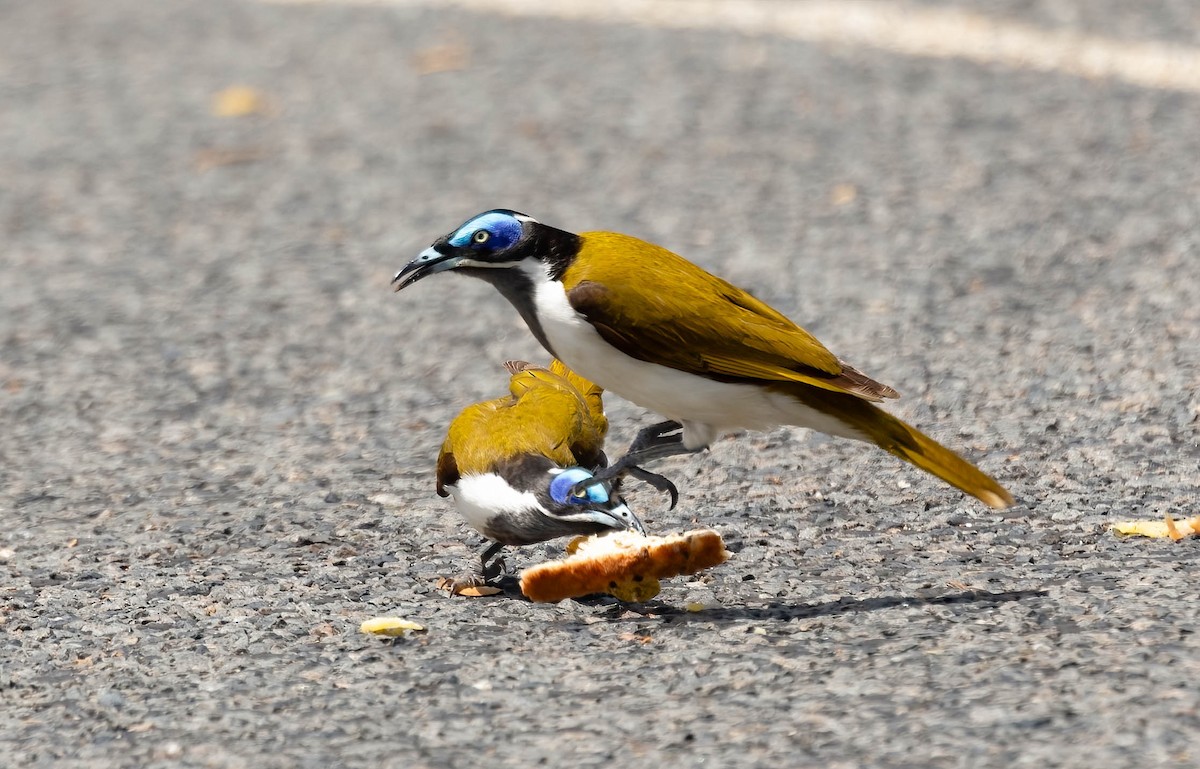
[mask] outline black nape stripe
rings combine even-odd
[[[560,281],[563,274],[579,253],[582,243],[582,238],[575,234],[537,223],[533,225],[532,233],[518,249],[524,255],[533,256],[547,265],[549,277],[553,280]]]
[[[532,454],[522,454],[501,460],[495,464],[493,471],[502,477],[514,488],[525,491],[533,491],[537,493],[548,493],[550,477],[550,471],[555,465],[551,460],[544,456]]]

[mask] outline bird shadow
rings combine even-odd
[[[627,603],[605,593],[568,599],[579,605],[601,609],[591,616],[591,621],[604,620],[615,623],[659,620],[666,624],[701,622],[731,623],[749,621],[787,621],[873,612],[903,607],[929,607],[963,605],[987,606],[1044,597],[1049,594],[1045,588],[1003,591],[965,590],[935,595],[889,595],[855,599],[843,597],[836,600],[813,603],[771,603],[762,605],[722,606],[707,607],[696,611],[658,600],[641,603]],[[529,601],[520,590],[519,581],[515,576],[505,574],[491,584],[501,589],[500,598]]]
[[[1048,591],[1040,589],[995,592],[972,590],[929,596],[891,595],[859,599],[842,598],[834,601],[800,604],[778,603],[755,606],[712,607],[694,611],[655,601],[639,604],[626,604],[609,597],[601,597],[578,599],[581,603],[595,605],[612,601],[608,609],[593,616],[615,622],[643,622],[648,619],[659,619],[666,623],[706,622],[729,623],[751,620],[762,621],[769,620],[786,621],[871,612],[903,607],[926,607],[960,605],[993,605],[1048,596]]]

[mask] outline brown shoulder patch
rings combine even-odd
[[[602,285],[590,280],[583,280],[567,291],[568,300],[572,307],[586,316],[589,309],[596,310],[607,304],[608,290]]]
[[[456,460],[452,452],[442,452],[438,458],[436,472],[436,486],[437,494],[442,497],[446,497],[450,494],[444,487],[456,485],[461,477]]]

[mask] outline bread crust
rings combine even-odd
[[[637,589],[641,583],[657,584],[657,580],[685,574],[692,574],[725,562],[729,555],[719,534],[711,530],[696,530],[664,537],[639,535],[630,531],[589,538],[583,541],[576,552],[567,558],[540,564],[525,570],[521,575],[520,586],[524,595],[534,602],[557,602],[564,599],[598,593],[613,593],[623,598],[627,595],[637,595],[639,600],[645,600],[657,593]]]

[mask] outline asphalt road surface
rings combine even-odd
[[[655,18],[557,15],[553,3],[268,4],[249,2],[7,1],[0,11],[0,765],[18,767],[439,767],[443,766],[1192,767],[1200,763],[1197,541],[1121,540],[1106,529],[1115,519],[1196,515],[1200,461],[1200,83],[1182,63],[1163,82],[1131,73],[1163,46],[1197,57],[1200,17],[1191,2],[857,3],[868,12],[901,11],[895,34],[863,40]],[[665,245],[746,287],[799,321],[842,357],[905,394],[893,409],[977,461],[1011,488],[1020,504],[998,514],[877,450],[792,429],[722,439],[705,454],[661,463],[684,497],[671,513],[653,493],[630,496],[655,531],[715,526],[735,553],[730,562],[693,581],[675,580],[638,612],[605,598],[534,606],[514,589],[489,599],[447,598],[434,583],[469,566],[483,543],[434,492],[433,463],[446,425],[463,405],[504,392],[504,359],[545,360],[514,311],[486,285],[450,275],[393,295],[389,277],[420,249],[477,210],[511,206],[569,230],[622,230]],[[1090,76],[1066,59],[1036,65],[972,49],[928,56],[892,45],[943,17],[967,39],[992,25],[1133,50],[1121,68]],[[408,617],[429,629],[392,645],[357,632],[360,621],[380,614]],[[654,417],[612,396],[613,448]],[[516,569],[561,552],[556,543],[509,553]]]

